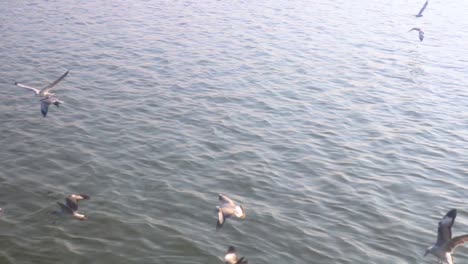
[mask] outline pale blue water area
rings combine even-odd
[[[142,263],[179,264],[220,263],[228,245],[233,245],[252,263],[435,263],[435,258],[421,256],[436,239],[437,222],[451,208],[459,209],[453,235],[468,233],[468,18],[468,0],[431,0],[423,18],[414,18],[424,0],[369,1],[322,0],[300,1],[120,1],[34,1],[4,0],[0,5],[0,88],[2,92],[0,108],[0,208],[0,263]],[[46,118],[41,117],[39,99],[28,90],[12,85],[16,81],[41,88],[69,69],[70,73],[54,90],[64,103],[59,109],[52,105]],[[229,219],[221,231],[215,232],[217,193],[225,193],[245,207],[248,216],[243,220]],[[90,216],[86,222],[51,215],[57,203],[70,193],[89,193],[91,200],[80,203],[80,211]],[[460,247],[454,255],[459,264],[468,262],[468,249]],[[412,27],[424,28],[426,37],[421,43]]]

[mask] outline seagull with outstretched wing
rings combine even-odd
[[[56,80],[50,84],[41,89],[36,88],[32,87],[16,82],[14,84],[17,86],[31,90],[35,93],[36,96],[44,97],[55,94],[49,92],[55,86],[62,80],[66,77],[69,72],[68,69],[65,73]]]
[[[452,254],[456,247],[464,244],[468,239],[468,235],[463,235],[452,238],[452,232],[451,230],[455,220],[457,213],[456,209],[451,209],[440,221],[438,227],[438,234],[436,243],[432,246],[427,249],[424,255],[425,256],[430,253],[438,258],[438,263],[444,263],[453,264],[454,262]]]
[[[75,218],[79,219],[80,220],[86,220],[87,218],[88,217],[83,214],[81,214],[77,212],[78,208],[78,201],[86,199],[86,200],[90,198],[88,195],[84,194],[70,194],[65,200],[66,203],[64,204],[60,202],[57,202],[57,203],[61,209],[62,213],[71,215]]]
[[[226,196],[222,194],[219,194],[219,200],[222,204],[219,206],[217,206],[218,214],[217,229],[220,229],[223,225],[225,223],[226,219],[234,215],[235,216],[239,218],[244,219],[245,217],[245,211],[242,206],[238,205],[232,200]]]

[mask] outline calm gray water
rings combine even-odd
[[[149,263],[172,264],[219,263],[229,245],[233,245],[252,263],[435,263],[434,257],[421,258],[426,248],[436,240],[437,221],[452,207],[459,211],[453,234],[468,233],[468,69],[468,18],[468,0],[431,0],[423,18],[414,19],[424,0],[370,1],[324,0],[300,1],[153,1],[32,1],[4,0],[0,5],[0,88],[2,92],[0,108],[0,208],[0,263]],[[60,108],[51,107],[47,118],[41,117],[39,100],[28,91],[13,85],[14,80],[41,87],[70,69],[70,74],[57,86],[56,95],[66,103]],[[226,193],[246,207],[246,220],[230,219],[220,232],[215,232],[217,193]],[[82,203],[80,209],[90,217],[84,222],[50,215],[66,194],[79,192],[91,194],[91,200]],[[468,248],[459,248],[454,256],[459,264],[468,262]],[[420,44],[416,32],[406,32],[417,25],[425,29],[426,39]]]

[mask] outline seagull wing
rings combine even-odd
[[[17,82],[13,83],[17,86],[31,90],[35,92],[35,94],[38,94],[40,92],[39,89],[34,88]]]
[[[436,245],[441,246],[450,241],[451,241],[452,236],[451,229],[456,217],[457,212],[456,209],[452,209],[445,215],[439,223],[438,230],[438,235]]]
[[[221,228],[223,225],[226,219],[230,217],[234,214],[234,209],[230,207],[221,207],[219,208],[218,209],[218,214],[217,229]]]
[[[452,239],[448,245],[448,250],[451,252],[457,247],[464,244],[464,243],[468,241],[468,235],[461,235],[463,236],[458,236]]]
[[[229,198],[226,196],[222,194],[219,194],[219,199],[222,203],[226,203],[234,206],[235,205],[234,201]]]
[[[225,221],[225,217],[221,209],[222,208],[219,208],[218,213],[218,219],[216,229],[220,229],[223,225]]]
[[[425,10],[427,6],[429,1],[427,0],[417,15],[417,16],[421,16],[424,11]]]
[[[49,104],[48,100],[41,100],[41,112],[43,115],[43,117],[46,117],[48,110],[49,106],[50,102]]]
[[[222,206],[219,208],[219,212],[220,210],[224,215],[225,218],[231,217],[235,212],[235,207],[233,206],[225,205],[227,206]]]
[[[41,94],[45,94],[57,84],[63,79],[66,77],[69,72],[68,69],[65,73],[56,80],[42,89],[40,92]]]

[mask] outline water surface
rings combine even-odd
[[[465,18],[468,1],[431,1],[423,18],[414,18],[424,1],[191,1],[52,1],[6,1],[0,7],[2,102],[0,106],[0,205],[5,211],[0,217],[0,263],[150,263],[173,264],[218,263],[229,245],[233,245],[252,263],[435,263],[433,257],[421,258],[426,248],[436,240],[437,221],[452,207],[459,210],[453,234],[468,233],[468,163],[467,66],[468,22]],[[66,103],[58,109],[52,106],[46,119],[41,117],[39,101],[30,92],[13,85],[14,80],[41,87],[59,76],[68,68],[71,73],[57,86],[56,95]],[[215,232],[217,193],[226,193],[246,207],[247,217],[243,222],[230,219],[220,232]],[[57,218],[50,214],[68,193],[85,192],[93,197],[79,208],[90,217],[86,222]],[[424,28],[427,37],[420,43],[415,32],[406,32],[415,25]],[[468,262],[468,250],[460,247],[455,255],[458,263]]]

